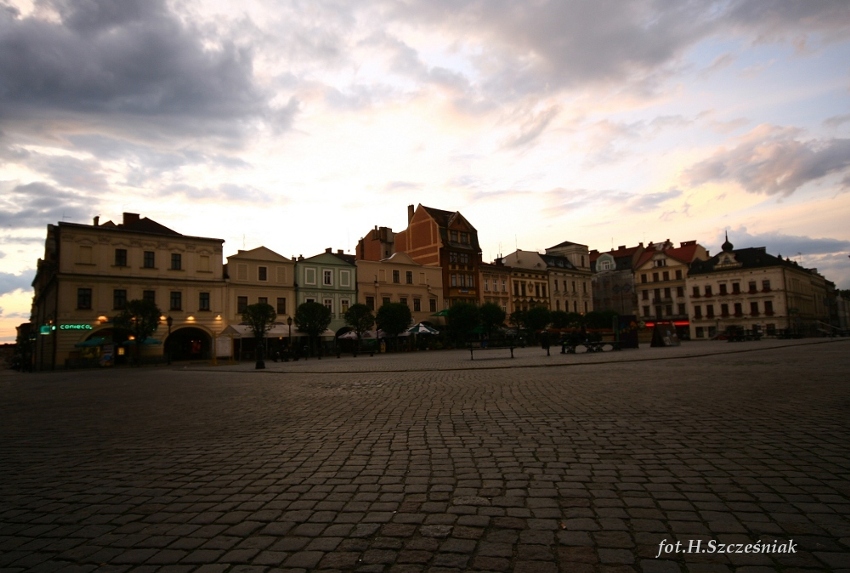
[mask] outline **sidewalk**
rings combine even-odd
[[[514,359],[510,358],[510,350],[505,348],[476,350],[472,360],[469,350],[445,350],[374,354],[362,353],[355,357],[350,354],[342,354],[338,359],[335,355],[288,362],[265,361],[266,372],[277,373],[350,373],[383,372],[444,371],[540,367],[566,367],[579,365],[650,361],[764,351],[778,348],[835,343],[850,342],[849,338],[811,338],[807,339],[783,340],[775,339],[746,342],[709,341],[687,342],[677,347],[654,348],[644,345],[638,349],[592,353],[560,354],[560,346],[551,346],[549,357],[541,347],[514,348]],[[254,361],[235,363],[220,361],[217,366],[196,364],[179,366],[182,370],[198,371],[208,370],[242,372],[257,372]]]

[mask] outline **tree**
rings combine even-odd
[[[265,369],[265,362],[264,364],[265,337],[266,333],[272,328],[276,315],[275,308],[266,303],[259,303],[247,306],[242,315],[243,322],[247,323],[251,330],[255,338],[256,356],[256,369]]]
[[[408,305],[401,303],[389,303],[381,306],[376,315],[376,322],[379,328],[384,331],[385,335],[396,340],[396,348],[397,346],[397,336],[411,325],[412,321],[412,315]]]
[[[319,337],[328,327],[331,321],[331,310],[319,303],[315,302],[305,302],[297,307],[294,319],[298,330],[307,334],[311,349],[315,348],[315,342]]]
[[[160,321],[161,312],[154,302],[147,300],[136,300],[128,301],[121,313],[113,318],[114,328],[128,330],[134,339],[136,362],[140,363],[141,346],[156,330]]]
[[[566,328],[570,325],[570,315],[565,311],[559,310],[550,312],[550,317],[553,328],[561,329]]]
[[[592,311],[587,313],[584,317],[586,326],[589,328],[597,328],[599,329],[612,328],[614,319],[619,315],[614,311],[609,311]]]
[[[451,306],[447,311],[446,318],[451,337],[454,339],[457,345],[463,345],[472,333],[474,329],[480,325],[480,315],[479,308],[472,303],[458,302]]]
[[[525,319],[527,328],[534,333],[544,329],[548,326],[551,321],[550,312],[545,306],[540,305],[530,308],[526,313]]]
[[[501,306],[491,302],[482,305],[479,309],[480,322],[485,333],[489,336],[491,336],[494,330],[499,327],[502,326],[506,318],[506,313]]]
[[[375,323],[375,318],[370,309],[366,304],[358,303],[349,307],[344,316],[346,324],[351,327],[356,334],[356,343],[354,351],[354,356],[356,356],[360,346],[362,334],[372,328]]]
[[[511,313],[509,319],[510,324],[514,326],[518,330],[523,330],[526,326],[526,311],[518,310]]]

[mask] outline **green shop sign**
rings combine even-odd
[[[93,330],[93,327],[89,324],[63,324],[59,326],[59,330]]]

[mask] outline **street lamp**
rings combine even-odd
[[[287,354],[290,355],[292,354],[292,342],[291,337],[292,339],[291,329],[293,321],[292,317],[288,316],[286,321],[288,326],[289,331],[288,344]]]
[[[170,339],[173,322],[173,318],[169,315],[166,319],[166,323],[168,328],[168,335],[166,340],[166,344],[167,364],[171,366],[171,358],[170,349],[171,343]]]

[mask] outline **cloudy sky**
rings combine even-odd
[[[124,211],[140,213],[182,233],[225,238],[225,256],[263,244],[285,256],[315,254],[327,247],[350,250],[373,225],[404,229],[408,203],[461,211],[478,229],[486,261],[519,248],[537,251],[569,239],[601,250],[648,241],[696,239],[716,253],[726,230],[736,247],[759,246],[818,269],[842,288],[850,288],[850,4],[845,0],[652,1],[585,0],[289,0],[0,0],[0,341],[14,340],[14,326],[28,320],[36,260],[42,255],[46,224],[62,221],[89,223],[95,215],[118,221]]]

